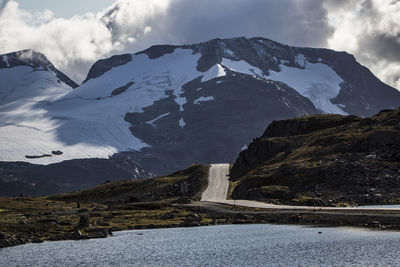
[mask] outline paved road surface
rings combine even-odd
[[[224,201],[227,199],[227,195],[229,184],[229,164],[212,164],[209,171],[209,175],[208,179],[209,183],[207,189],[203,192],[202,196],[201,201],[216,202]]]
[[[390,205],[387,207],[383,206],[377,207],[345,207],[341,208],[333,207],[323,207],[301,206],[277,205],[254,201],[244,200],[227,200],[227,194],[229,186],[229,164],[212,164],[209,171],[209,175],[208,179],[209,183],[207,189],[203,192],[202,196],[201,201],[206,202],[211,202],[225,204],[257,208],[280,209],[307,209],[330,210],[352,210],[356,209],[373,210],[399,210],[399,207],[390,207]]]

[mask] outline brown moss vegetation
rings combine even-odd
[[[176,203],[200,199],[201,193],[207,186],[208,173],[209,165],[194,165],[185,170],[174,173],[168,176],[146,180],[110,182],[91,189],[55,196],[43,198],[23,197],[12,198],[6,197],[0,197],[0,247],[9,246],[32,242],[39,242],[57,240],[105,237],[111,231],[134,229],[206,225],[213,220],[205,214],[199,214],[193,215],[191,211]],[[82,236],[75,235],[78,228]]]

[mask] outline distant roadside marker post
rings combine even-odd
[[[235,191],[233,191],[233,199],[234,203],[233,203],[235,207],[235,199],[236,201]]]

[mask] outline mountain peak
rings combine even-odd
[[[160,58],[172,54],[178,55],[184,49],[188,54],[185,58],[197,57],[195,67],[199,76],[216,68],[245,74],[267,80],[278,80],[297,90],[302,95],[312,100],[316,108],[326,113],[355,114],[362,116],[367,116],[384,108],[398,107],[398,100],[400,96],[397,90],[384,84],[365,68],[358,63],[352,55],[323,48],[294,47],[261,37],[248,38],[244,37],[235,37],[231,38],[218,38],[190,45],[156,45],[138,53],[122,55],[100,60],[94,64],[85,81],[99,77],[113,68],[130,63],[138,55],[146,55],[150,61],[157,62]],[[367,78],[369,83],[364,83]]]
[[[0,55],[0,68],[8,68],[18,66],[30,66],[36,68],[49,69],[52,65],[50,61],[46,57],[44,54],[37,52],[31,49],[26,49],[28,50],[23,50],[6,54]]]
[[[57,69],[47,58],[45,55],[32,49],[25,49],[27,50],[22,50],[5,54],[0,55],[0,69],[11,68],[21,66],[27,66],[31,67],[36,70],[50,71],[54,72],[59,80],[70,86],[75,89],[78,85],[68,77]]]

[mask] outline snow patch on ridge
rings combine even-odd
[[[203,96],[198,98],[194,101],[194,104],[200,104],[202,102],[212,101],[216,99],[212,96],[208,96],[204,97]]]
[[[157,125],[153,124],[160,119],[165,117],[169,115],[170,113],[168,112],[163,114],[162,114],[159,116],[153,119],[154,120],[146,121],[145,123],[152,125],[154,127]]]
[[[304,62],[304,69],[295,68],[280,64],[281,72],[270,71],[270,75],[265,78],[282,82],[288,85],[312,101],[316,108],[326,113],[343,114],[343,115],[347,114],[337,105],[332,103],[331,99],[335,98],[339,93],[341,89],[340,85],[343,81],[342,79],[333,69],[326,65],[321,63],[315,63]]]
[[[296,57],[297,64],[303,68],[290,67],[283,64],[280,64],[281,71],[277,72],[270,69],[270,76],[265,76],[262,70],[249,64],[249,63],[243,60],[238,61],[234,61],[230,59],[223,58],[222,65],[233,71],[258,77],[281,82],[288,85],[305,97],[311,100],[315,107],[325,113],[340,114],[348,114],[342,110],[340,106],[332,103],[331,99],[335,98],[339,93],[341,89],[340,85],[343,81],[341,77],[331,68],[325,64],[321,63],[312,63],[308,62],[303,54],[298,54]]]
[[[251,65],[245,61],[243,60],[238,61],[234,61],[230,59],[223,58],[222,63],[222,65],[232,70],[237,72],[246,74],[254,76],[263,76],[263,72],[258,68]]]
[[[182,128],[186,126],[186,123],[185,123],[183,118],[182,117],[179,121],[179,126]]]
[[[304,67],[305,67],[306,63],[306,60],[304,55],[302,54],[298,54],[296,57],[296,62],[299,66]]]
[[[180,112],[183,112],[184,111],[183,104],[184,106],[187,102],[187,99],[184,97],[178,96],[176,97],[175,97],[174,101],[178,104],[180,108]]]
[[[215,64],[217,65],[212,66],[203,76],[201,80],[201,82],[205,82],[212,79],[224,76],[226,76],[226,73],[224,69],[220,64]]]
[[[236,57],[235,53],[227,47],[226,43],[222,42],[224,41],[220,41],[218,42],[219,44],[222,48],[225,56],[228,56],[234,58]]]

